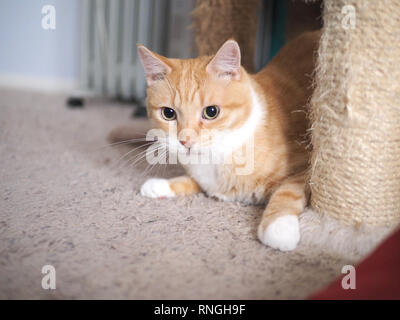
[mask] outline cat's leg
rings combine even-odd
[[[308,200],[308,192],[306,189],[305,176],[294,176],[287,179],[274,191],[264,212],[258,230],[258,237],[262,243],[276,249],[283,251],[289,251],[295,249],[300,239],[299,221],[298,216],[303,212]]]
[[[142,196],[150,197],[153,198],[170,197],[194,194],[200,192],[200,188],[194,180],[188,176],[181,176],[176,178],[168,179],[152,178],[147,180],[142,186],[140,192]]]

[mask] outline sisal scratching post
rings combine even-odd
[[[255,50],[258,16],[257,12],[260,4],[260,0],[197,0],[195,9],[193,12],[193,22],[195,33],[195,39],[198,55],[210,55],[215,54],[222,44],[227,40],[231,38],[235,39],[239,44],[241,48],[243,66],[250,72],[254,71],[254,54]]]
[[[355,225],[362,223],[369,225],[393,225],[400,220],[400,23],[400,0],[361,1],[351,0],[325,0],[324,5],[324,26],[318,56],[315,91],[311,101],[312,135],[313,152],[311,162],[311,175],[310,180],[312,193],[311,204],[316,210],[330,215],[347,224]],[[348,5],[354,6],[354,29],[346,16],[351,19],[351,9]]]

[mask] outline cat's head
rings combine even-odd
[[[189,149],[193,152],[201,152],[207,149],[214,151],[232,148],[242,139],[245,132],[241,132],[248,122],[251,112],[253,98],[248,75],[240,63],[241,57],[239,45],[233,40],[227,40],[214,56],[203,56],[193,59],[170,59],[159,55],[140,45],[138,47],[138,52],[145,71],[147,84],[147,107],[148,115],[155,127],[163,130],[168,136],[168,146],[170,150],[185,152]],[[175,131],[175,135],[170,134]]]

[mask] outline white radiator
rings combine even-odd
[[[187,58],[193,56],[193,36],[190,29],[191,21],[190,13],[194,8],[195,0],[82,0],[81,82],[84,89],[103,95],[142,102],[145,96],[145,81],[142,67],[137,55],[136,44],[139,43],[158,53],[172,57],[181,58]]]

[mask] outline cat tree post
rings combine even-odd
[[[316,210],[330,215],[347,224],[390,225],[400,221],[400,1],[396,0],[364,1],[350,0],[324,0],[324,26],[318,56],[318,63],[316,73],[316,88],[311,101],[312,135],[313,152],[312,152],[310,181],[312,190],[311,203]]]

